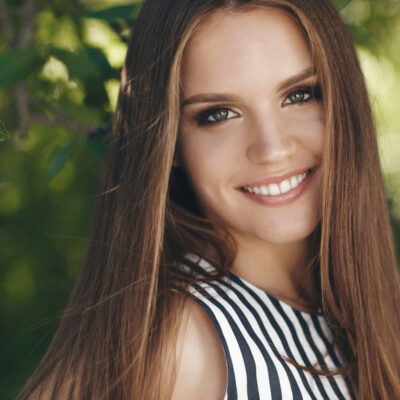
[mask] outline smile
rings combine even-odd
[[[314,167],[302,173],[291,176],[279,182],[266,184],[240,187],[240,192],[249,199],[266,206],[277,207],[291,203],[298,199],[306,190],[312,181],[316,171],[318,170],[318,167]]]
[[[293,189],[297,188],[304,180],[310,172],[312,170],[309,170],[301,174],[293,176],[290,178],[283,181],[278,184],[271,184],[258,186],[248,187],[243,187],[243,190],[247,191],[247,192],[265,196],[267,195],[274,196],[286,193]]]

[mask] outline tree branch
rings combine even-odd
[[[112,123],[100,127],[74,121],[68,115],[62,114],[62,110],[53,103],[41,98],[35,96],[29,95],[29,103],[42,107],[46,110],[59,116],[58,118],[50,117],[46,117],[47,122],[42,121],[49,125],[49,121],[49,120],[53,121],[50,124],[55,125],[66,127],[65,121],[70,121],[67,122],[68,126],[74,126],[80,129],[71,129],[77,131],[87,131],[89,139],[93,139],[99,136],[104,136],[108,134],[112,131]],[[39,114],[35,114],[34,120],[36,120]],[[55,121],[61,122],[61,126],[60,124],[54,122]]]
[[[30,116],[29,103],[27,87],[25,83],[23,82],[17,84],[16,87],[17,109],[18,111],[18,135],[20,139],[25,139],[28,128],[29,123],[28,121]]]
[[[30,110],[29,108],[30,104],[27,86],[25,82],[21,82],[16,85],[16,93],[18,116],[18,135],[20,139],[24,139],[28,130],[30,117]],[[25,3],[21,13],[23,20],[23,27],[19,35],[17,47],[24,49],[28,47],[32,38],[33,28],[33,22],[35,13],[34,6],[34,0],[25,0]],[[2,5],[5,10],[4,0],[0,0],[0,9]]]
[[[73,131],[81,133],[86,135],[96,127],[92,125],[71,120],[64,117],[51,117],[44,115],[34,114],[29,115],[29,123],[36,123],[54,126],[57,127],[61,127]]]
[[[14,40],[15,33],[11,23],[10,16],[6,6],[5,5],[4,0],[0,0],[0,19],[4,36],[8,43],[8,44],[12,45],[12,44]]]
[[[23,27],[21,31],[18,43],[18,47],[23,48],[27,48],[31,40],[33,31],[33,24],[35,13],[34,0],[25,0],[25,4],[22,10],[21,14],[24,21]]]

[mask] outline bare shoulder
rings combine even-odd
[[[225,357],[221,341],[215,328],[211,320],[205,311],[193,299],[187,299],[184,309],[183,323],[179,331],[176,351],[177,357],[177,362],[176,379],[173,393],[172,400],[185,400],[189,398],[193,400],[201,399],[220,400],[224,398],[227,382],[227,371]]]

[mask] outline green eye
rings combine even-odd
[[[209,115],[209,119],[210,117],[214,120],[211,122],[218,122],[227,118],[229,114],[229,110],[227,109],[220,109],[218,110],[213,112]]]
[[[293,104],[303,104],[308,102],[313,99],[318,100],[322,99],[321,92],[319,86],[314,86],[316,87],[308,87],[300,89],[297,90],[288,94],[286,99],[283,103],[284,105]]]
[[[288,98],[289,99],[291,103],[300,103],[308,100],[311,96],[311,94],[304,91],[298,91],[300,92],[296,92],[289,95]]]
[[[201,125],[212,124],[216,124],[224,122],[232,118],[236,115],[233,111],[228,108],[216,107],[201,112],[196,118],[200,126]]]

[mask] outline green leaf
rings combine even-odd
[[[102,77],[108,79],[114,76],[114,71],[109,62],[107,58],[101,50],[94,48],[89,48],[87,51],[88,56],[92,63],[95,64],[98,70],[101,71]]]
[[[0,87],[13,84],[26,78],[30,74],[40,69],[42,65],[42,59],[37,48],[30,48],[28,49],[11,49],[0,55]]]
[[[69,157],[72,150],[78,141],[78,138],[74,138],[67,146],[60,148],[56,149],[48,171],[48,182],[49,182],[55,177],[65,164]]]
[[[93,108],[100,109],[105,106],[109,104],[109,99],[106,91],[104,87],[103,82],[99,82],[99,80],[94,80],[88,79],[84,84],[85,97],[84,98],[84,104],[88,106]]]
[[[102,74],[100,68],[96,64],[91,58],[87,52],[82,50],[71,52],[65,49],[53,48],[50,53],[56,58],[63,62],[68,69],[70,77],[77,78],[84,81],[89,78],[100,78]]]
[[[334,0],[333,2],[338,9],[340,10],[347,6],[350,2],[352,0]]]
[[[10,135],[5,126],[4,122],[1,119],[0,121],[0,142],[8,141],[10,139]]]
[[[131,18],[136,10],[140,7],[137,3],[134,5],[118,6],[105,9],[101,10],[93,11],[86,14],[85,17],[92,18],[100,19],[104,20],[108,22],[113,22],[116,20],[121,19],[126,20]]]

